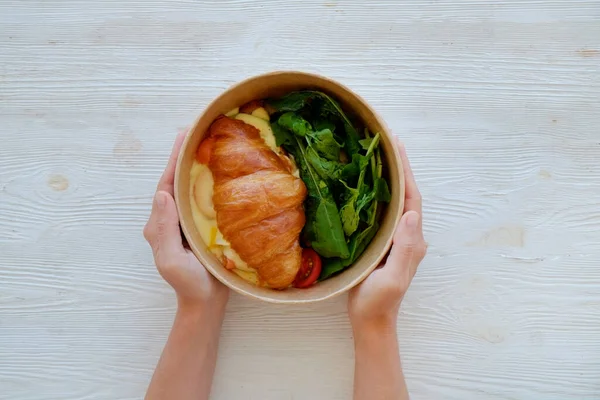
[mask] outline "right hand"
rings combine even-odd
[[[401,302],[416,272],[418,266],[426,254],[427,246],[423,236],[422,227],[422,201],[403,144],[398,141],[397,145],[401,156],[404,172],[406,191],[405,195],[404,212],[393,238],[393,245],[385,264],[371,273],[360,285],[352,289],[349,296],[348,305],[349,315],[354,330],[369,326],[384,325],[395,328],[398,313]]]
[[[180,309],[191,310],[209,310],[223,314],[228,298],[229,290],[212,276],[199,261],[191,251],[183,246],[177,209],[173,196],[176,161],[185,136],[184,132],[177,137],[167,166],[159,182],[153,203],[151,215],[144,229],[144,236],[152,248],[156,266],[161,276],[173,287],[177,294]]]

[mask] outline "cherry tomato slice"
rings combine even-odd
[[[258,108],[263,107],[263,101],[259,100],[254,100],[245,104],[239,108],[239,112],[242,113],[250,114],[255,110]]]
[[[214,138],[208,138],[203,140],[200,144],[196,153],[196,159],[199,163],[207,165],[209,163],[211,155],[214,142]]]
[[[235,269],[236,267],[235,263],[230,259],[224,256],[224,265],[226,269],[231,270]]]
[[[297,288],[307,288],[314,284],[317,280],[321,272],[322,266],[321,260],[318,254],[313,249],[305,248],[302,252],[302,257],[301,266],[294,282],[293,286]]]

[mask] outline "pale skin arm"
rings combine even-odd
[[[354,333],[355,353],[354,400],[409,400],[409,394],[402,369],[397,338],[397,317],[402,300],[415,274],[419,264],[425,256],[427,246],[423,237],[421,216],[422,212],[421,196],[418,189],[403,145],[398,143],[404,170],[406,186],[406,193],[404,213],[395,234],[392,249],[384,265],[375,271],[360,285],[351,291],[348,305],[350,319]]]
[[[145,399],[150,400],[174,399],[183,400],[207,400],[209,396],[216,363],[219,338],[229,293],[228,289],[210,275],[189,249],[184,248],[180,231],[178,215],[173,195],[173,188],[176,160],[184,138],[183,134],[177,137],[169,162],[159,182],[153,204],[150,218],[144,229],[144,235],[152,248],[156,265],[160,274],[174,289],[177,295],[178,306],[172,329],[151,381]]]

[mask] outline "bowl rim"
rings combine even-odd
[[[383,119],[370,105],[363,97],[340,82],[316,73],[294,70],[278,70],[250,76],[230,85],[210,101],[196,117],[193,124],[189,127],[177,158],[174,181],[174,194],[178,215],[181,216],[181,210],[179,194],[180,176],[180,171],[185,151],[196,127],[208,109],[212,108],[224,95],[256,79],[261,79],[292,74],[301,75],[326,81],[350,93],[363,105],[368,109],[392,143],[394,157],[398,162],[394,163],[399,177],[400,199],[398,211],[394,217],[392,235],[387,239],[380,255],[376,257],[371,265],[346,285],[316,298],[306,299],[280,299],[249,292],[230,283],[214,270],[211,263],[204,259],[195,242],[187,240],[192,236],[180,217],[180,227],[189,246],[195,256],[213,277],[230,289],[244,296],[274,304],[304,304],[322,302],[338,296],[350,290],[358,285],[374,271],[389,252],[393,242],[393,237],[404,211],[405,195],[405,180],[403,167],[396,139]]]

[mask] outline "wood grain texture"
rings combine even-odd
[[[343,82],[366,98],[405,142],[424,198],[424,221],[429,250],[403,306],[398,335],[412,399],[600,399],[600,41],[600,3],[596,0],[486,0],[332,1],[254,1],[60,0],[32,1],[0,0],[0,399],[141,399],[169,330],[175,306],[172,293],[155,270],[141,231],[149,212],[152,194],[177,131],[192,123],[199,111],[227,86],[250,75],[276,69],[300,69],[319,73]],[[350,399],[354,350],[343,298],[310,307],[277,307],[233,296],[228,310],[213,395],[214,399]]]

